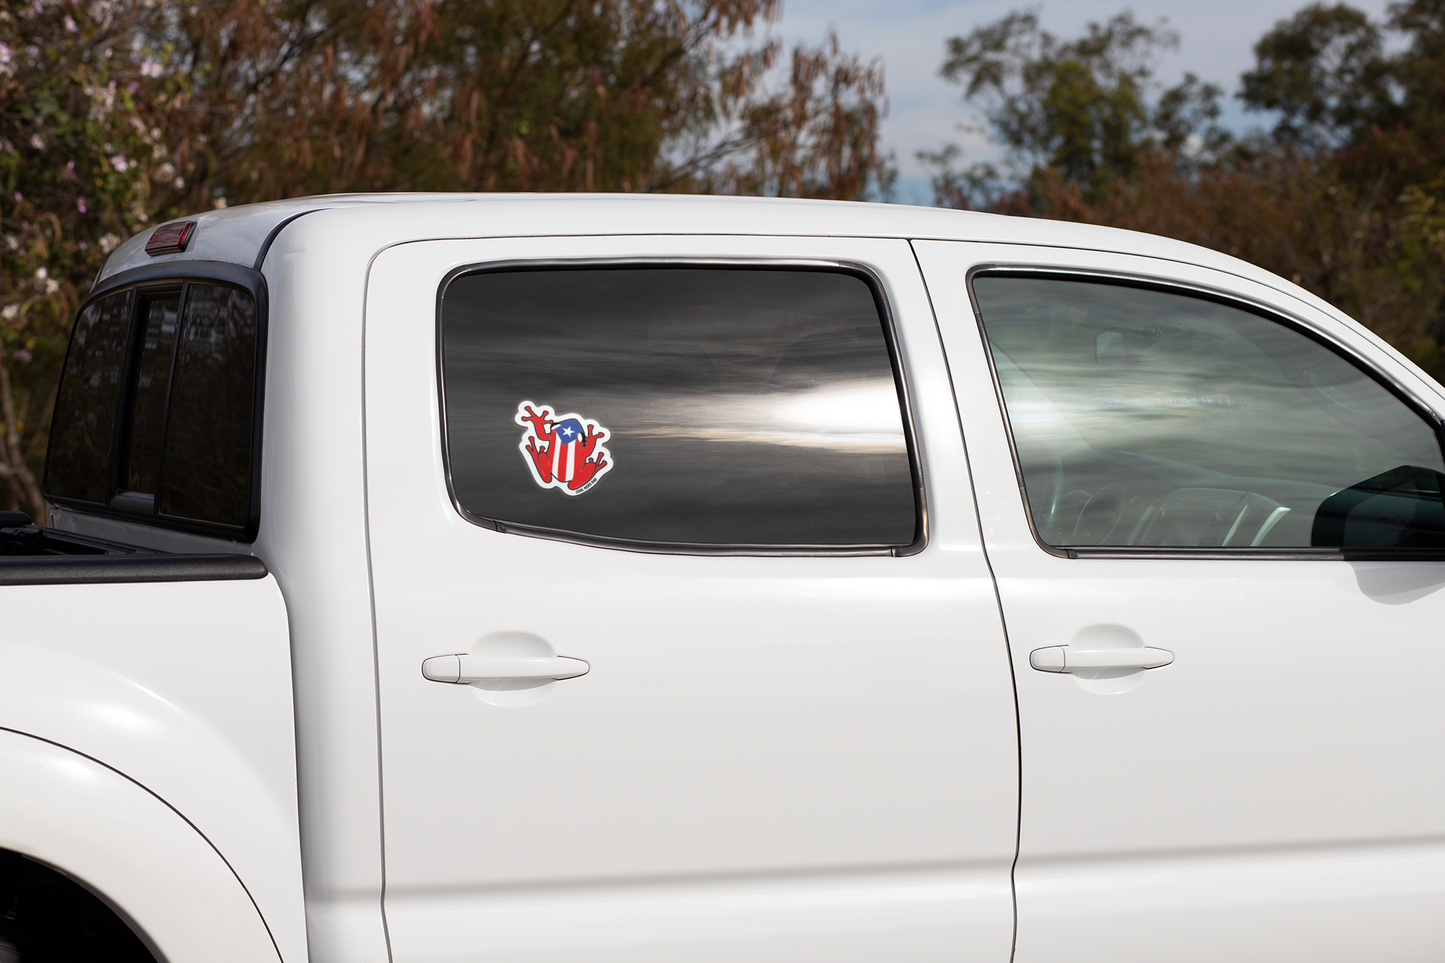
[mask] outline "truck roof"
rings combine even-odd
[[[143,249],[154,228],[140,232],[113,251],[96,282],[128,269],[170,261],[219,260],[261,268],[271,243],[287,223],[302,215],[317,217],[368,207],[384,207],[395,234],[382,245],[429,238],[669,234],[885,237],[976,241],[1085,249],[1151,257],[1209,267],[1278,288],[1338,315],[1337,311],[1302,289],[1258,267],[1218,251],[1155,235],[1081,223],[882,203],[720,196],[612,194],[449,194],[395,193],[321,195],[224,208],[176,219],[197,222],[187,251],[150,258]],[[344,218],[351,230],[357,224],[352,214]]]

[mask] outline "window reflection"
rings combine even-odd
[[[1433,498],[1418,480],[1445,470],[1434,431],[1380,384],[1321,344],[1285,326],[1248,312],[1192,297],[1102,283],[984,275],[974,280],[975,293],[1001,384],[1036,530],[1047,543],[1060,546],[1275,547],[1443,544],[1439,527],[1414,509]],[[1321,506],[1347,488],[1404,468],[1411,482],[1409,511],[1418,522],[1403,522],[1399,504],[1395,523],[1317,526]]]
[[[158,508],[162,514],[238,527],[246,525],[251,509],[252,451],[257,355],[257,310],[250,292],[224,286],[196,284],[187,290],[185,317],[178,346],[170,414],[166,433],[165,475]]]
[[[114,446],[122,375],[133,310],[133,292],[127,291],[98,300],[85,307],[77,319],[55,405],[45,478],[45,495],[102,505],[110,496],[110,460]]]
[[[646,542],[727,545],[908,545],[914,540],[917,517],[905,432],[882,320],[869,286],[857,275],[834,271],[632,267],[478,273],[453,280],[444,297],[442,326],[447,445],[454,492],[468,512],[505,523]],[[518,452],[517,406],[525,400],[594,420],[607,429],[611,469],[575,498],[543,487]]]

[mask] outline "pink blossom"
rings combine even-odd
[[[83,198],[77,198],[75,203],[80,213],[87,213],[87,209],[85,199]]]
[[[14,352],[16,359],[24,363],[29,363],[32,359],[32,353],[26,349],[22,348]]]

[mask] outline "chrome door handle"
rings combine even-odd
[[[431,681],[456,684],[469,684],[474,682],[516,680],[557,680],[573,678],[587,674],[590,669],[589,662],[577,659],[557,656],[545,657],[524,657],[453,654],[425,659],[421,666],[422,676]]]
[[[1157,647],[1139,647],[1088,649],[1067,645],[1037,648],[1030,653],[1029,660],[1033,668],[1044,672],[1066,673],[1087,669],[1125,668],[1142,669],[1158,668],[1173,663],[1173,652]]]

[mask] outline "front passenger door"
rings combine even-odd
[[[1412,376],[1346,327],[1275,291],[1205,269],[1105,254],[928,242],[916,245],[937,306],[969,444],[990,560],[998,580],[1018,688],[1023,768],[1020,852],[1016,873],[1019,963],[1436,960],[1445,955],[1445,771],[1438,743],[1445,717],[1439,686],[1445,663],[1445,507],[1438,417],[1403,389]]]

